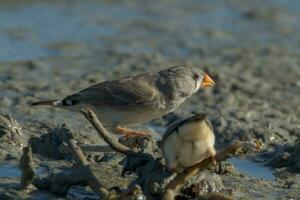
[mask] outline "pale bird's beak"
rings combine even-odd
[[[203,88],[215,86],[215,82],[214,81],[209,75],[205,73],[201,86]]]

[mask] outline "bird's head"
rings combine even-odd
[[[188,95],[191,95],[196,92],[201,88],[205,88],[214,86],[215,84],[214,80],[206,73],[199,67],[195,66],[187,65],[181,65],[183,66],[179,66],[173,67],[168,69],[170,74],[175,81],[176,84],[179,89],[184,92]]]

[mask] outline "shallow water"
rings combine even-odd
[[[249,160],[244,159],[232,158],[233,159],[229,159],[229,162],[233,164],[236,169],[240,172],[244,174],[246,174],[254,178],[258,178],[268,180],[274,180],[275,178],[271,169],[259,163],[253,162]],[[0,166],[0,177],[17,177],[21,176],[21,172],[18,167],[17,165],[11,164],[3,164],[1,165]],[[45,173],[46,169],[47,168],[41,167],[40,167],[35,171],[39,174]]]
[[[191,50],[184,45],[179,48],[170,48],[176,43],[175,36],[180,41],[189,45],[215,47],[236,45],[236,44],[248,46],[253,44],[279,43],[281,38],[286,37],[283,45],[297,49],[297,37],[288,37],[288,35],[300,30],[298,21],[300,7],[297,1],[284,1],[276,0],[272,4],[261,2],[258,7],[256,2],[241,6],[234,6],[239,2],[225,1],[212,2],[208,1],[190,1],[186,4],[176,1],[157,4],[131,3],[125,2],[111,3],[90,0],[88,4],[82,1],[72,1],[72,5],[67,1],[51,2],[53,1],[34,2],[12,6],[4,3],[0,6],[0,61],[22,60],[70,55],[74,56],[87,54],[95,48],[102,50],[114,46],[120,51],[133,53],[163,51],[167,55],[189,56]],[[178,27],[183,30],[181,35],[176,34]],[[134,38],[139,42],[127,43]],[[275,24],[273,28],[268,25],[270,21]],[[256,11],[256,7],[262,8]],[[258,18],[258,22],[252,18]],[[211,33],[212,37],[208,40]]]
[[[2,164],[4,165],[0,165],[0,177],[19,177],[21,176],[21,172],[18,167],[18,166],[11,164]]]
[[[254,178],[256,178],[268,180],[274,180],[275,178],[274,174],[273,176],[273,171],[269,168],[260,163],[253,162],[249,160],[246,159],[232,158],[228,160],[230,161],[228,162],[232,163],[237,170],[242,173],[250,176]]]
[[[21,170],[20,170],[18,165],[14,164],[7,163],[4,163],[0,164],[0,177],[20,177],[21,175]],[[43,175],[47,173],[48,171],[48,169],[47,168],[42,166],[43,167],[38,167],[35,169],[35,173],[38,175]]]
[[[75,43],[73,49],[91,41],[97,41],[97,45],[101,46],[101,41],[96,37],[111,35],[115,33],[114,27],[105,25],[97,26],[93,23],[88,23],[86,22],[92,20],[92,16],[87,14],[88,12],[103,13],[108,11],[104,6],[99,7],[97,4],[92,3],[88,4],[82,3],[79,5],[75,3],[71,5],[64,3],[57,4],[48,2],[49,3],[35,3],[26,5],[10,7],[0,7],[0,43],[2,47],[2,51],[0,56],[0,60],[19,60],[45,57],[60,56],[60,50],[54,48],[59,46],[60,43],[68,44],[69,43]],[[79,9],[82,11],[74,13],[74,10],[78,10]],[[83,27],[79,29],[78,27]]]

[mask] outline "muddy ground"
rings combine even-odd
[[[0,5],[0,111],[2,115],[0,119],[0,199],[74,199],[95,198],[92,193],[75,186],[65,188],[55,187],[49,183],[37,182],[38,190],[31,194],[26,194],[16,189],[20,174],[16,165],[20,157],[22,147],[26,146],[28,138],[33,137],[33,155],[39,178],[60,171],[68,172],[72,161],[70,155],[59,152],[58,148],[64,136],[60,128],[65,121],[74,131],[76,138],[83,144],[98,144],[103,143],[83,117],[77,114],[52,108],[30,107],[30,102],[41,99],[61,98],[94,83],[141,72],[157,70],[183,63],[194,64],[204,68],[216,81],[217,85],[213,89],[203,90],[192,97],[174,113],[135,128],[146,129],[157,136],[171,122],[192,112],[206,112],[215,129],[217,148],[220,149],[236,139],[247,140],[260,137],[265,144],[261,153],[247,157],[252,162],[257,162],[274,174],[270,177],[261,177],[255,173],[260,169],[250,166],[247,171],[239,171],[237,165],[235,170],[217,175],[220,179],[218,187],[207,189],[227,193],[237,199],[300,199],[300,41],[298,34],[300,30],[300,1],[261,1],[257,0],[247,1],[230,0],[218,1],[117,1],[52,1],[1,1]],[[117,184],[122,188],[135,177],[119,180],[122,166],[118,163],[123,159],[119,154],[94,154],[89,157],[99,175],[109,188]],[[106,170],[99,170],[100,166],[106,166]],[[116,178],[112,181],[111,176]]]

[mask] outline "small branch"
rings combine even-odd
[[[87,174],[88,178],[87,179],[88,184],[93,190],[95,192],[100,196],[98,197],[107,197],[110,193],[97,179],[93,174],[92,170],[89,165],[88,162],[85,157],[79,146],[78,146],[73,138],[73,134],[70,129],[66,128],[66,130],[68,130],[69,135],[68,144],[74,156],[78,159],[79,163],[83,166],[84,170]]]
[[[31,144],[27,144],[29,145],[23,148],[23,152],[19,162],[19,167],[22,173],[21,176],[21,186],[23,190],[31,184],[34,177],[35,173],[33,165],[32,151],[30,145]]]
[[[85,157],[79,146],[78,147],[74,139],[70,138],[68,141],[68,145],[70,148],[72,152],[82,166],[88,166],[88,162]]]
[[[211,165],[213,164],[214,159],[210,157],[206,159],[205,159],[198,163],[193,166],[186,169],[181,173],[176,176],[170,183],[166,185],[164,194],[163,199],[168,200],[173,200],[176,195],[181,188],[189,178],[198,173],[206,169]],[[241,153],[245,153],[254,149],[258,150],[259,149],[260,149],[259,143],[255,142],[243,142],[237,141],[225,149],[221,151],[216,154],[215,159],[218,162],[225,160],[234,155],[240,154]]]
[[[111,134],[107,131],[101,123],[96,115],[90,108],[85,108],[87,109],[82,109],[81,112],[92,125],[96,130],[101,138],[114,150],[116,151],[124,154],[127,155],[131,154],[132,155],[137,153],[135,152],[126,146],[122,144]]]

